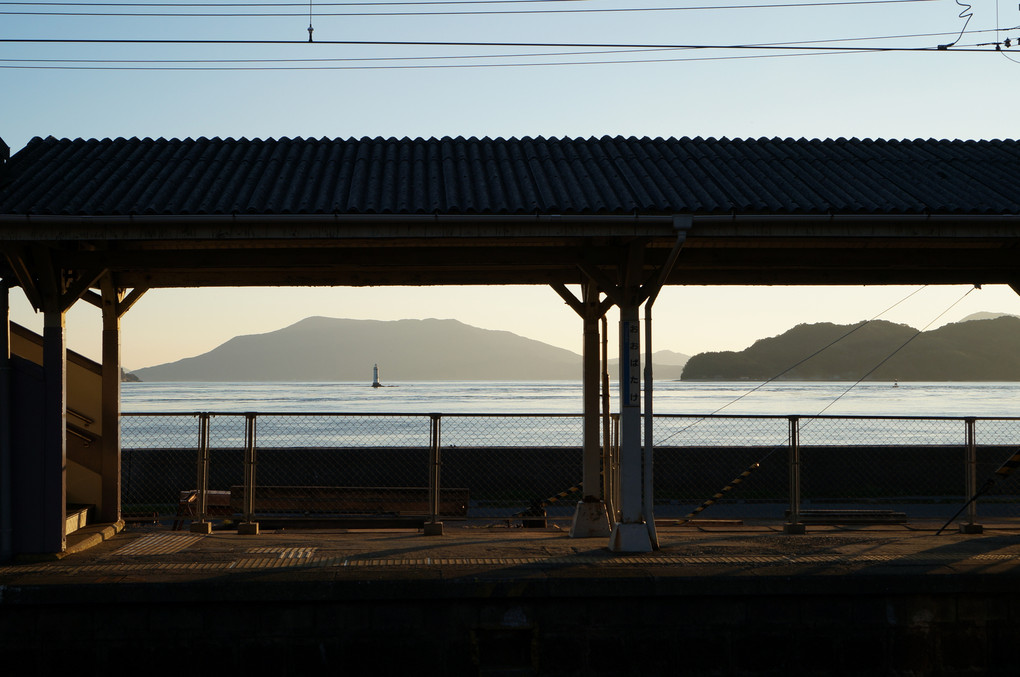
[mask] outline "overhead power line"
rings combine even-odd
[[[415,11],[404,10],[379,12],[358,11],[354,12],[316,11],[315,17],[333,17],[356,18],[363,17],[458,16],[564,14],[631,13],[707,11],[808,8],[919,3],[937,2],[939,0],[832,0],[786,3],[776,3],[655,7],[575,8],[549,9]],[[305,12],[292,11],[276,12],[146,12],[68,11],[0,10],[0,15],[21,16],[131,17],[136,18],[146,17],[161,18],[173,17],[192,18],[227,18],[274,18],[303,16]]]
[[[305,7],[305,2],[272,2],[216,3],[175,3],[141,2],[0,2],[0,6],[49,6],[72,7],[293,7]],[[519,4],[585,2],[590,0],[448,0],[444,1],[398,2],[334,2],[316,3],[319,7],[380,6],[423,6]]]
[[[856,55],[889,51],[879,48],[848,51],[844,50],[811,51],[764,54],[748,54],[721,56],[695,56],[653,59],[614,59],[581,61],[477,63],[342,65],[272,66],[180,66],[72,65],[4,65],[10,60],[0,60],[0,69],[59,70],[189,71],[238,71],[355,70],[424,70],[525,67],[655,64],[663,63],[720,61],[849,55]],[[953,51],[982,52],[991,52],[995,50],[964,49]],[[431,57],[413,57],[417,60],[429,60]],[[479,57],[460,57],[465,58],[483,58]]]
[[[373,57],[271,58],[206,59],[96,59],[64,58],[60,59],[20,58],[14,59],[0,58],[0,63],[53,64],[149,64],[162,65],[185,64],[274,64],[417,61],[484,59],[535,58],[602,55],[608,54],[621,55],[627,54],[680,51],[672,48],[630,48],[621,49],[545,52],[519,52],[487,54],[426,55]],[[956,35],[955,31],[951,33],[943,32],[867,36],[821,39],[810,41],[792,41],[760,44],[760,46],[803,45],[843,43],[849,42],[895,40],[923,38],[937,38]],[[982,29],[969,32],[973,34],[992,32],[998,32],[1005,29]],[[1017,30],[1019,26],[1004,30]]]
[[[582,61],[524,62],[440,64],[316,65],[304,66],[167,66],[79,65],[6,65],[0,60],[0,70],[92,70],[115,71],[301,71],[321,70],[346,71],[383,70],[431,70],[497,68],[585,66],[600,65],[624,65],[761,59],[821,56],[834,56],[842,54],[863,54],[868,52],[848,52],[829,51],[825,52],[805,52],[774,54],[686,57],[654,59],[615,59]]]
[[[936,46],[908,47],[882,46],[833,46],[803,43],[789,44],[704,44],[574,43],[509,42],[435,41],[316,40],[313,44],[302,40],[212,39],[162,39],[128,38],[111,39],[95,38],[0,38],[0,44],[103,44],[188,45],[332,45],[357,46],[492,47],[582,49],[665,49],[688,50],[755,50],[810,51],[871,52],[912,52],[945,51]],[[963,47],[949,50],[955,52],[981,52],[996,51],[990,48]]]

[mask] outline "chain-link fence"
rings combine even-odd
[[[978,514],[987,517],[1020,517],[1020,499],[1016,477],[997,477],[994,472],[1020,448],[1020,419],[1005,419],[837,416],[796,417],[776,416],[656,416],[655,429],[655,479],[656,517],[686,517],[692,514],[721,518],[787,520],[792,498],[799,498],[797,508],[808,511],[842,511],[844,519],[853,519],[852,511],[883,511],[912,520],[949,518],[990,478],[996,478],[995,486],[977,500]],[[696,512],[700,505],[722,493],[704,512]],[[968,439],[968,425],[976,432],[972,453]],[[796,461],[796,479],[790,474]]]
[[[603,488],[582,491],[582,416],[578,415],[357,414],[125,414],[122,423],[124,513],[180,522],[200,516],[203,484],[206,516],[235,519],[357,517],[395,517],[508,521],[543,512],[550,518],[568,517],[583,494],[600,494]],[[911,520],[948,518],[991,476],[998,481],[976,501],[978,515],[990,518],[1020,517],[1016,480],[994,472],[1020,448],[1020,419],[906,418],[887,417],[683,416],[655,416],[654,494],[656,518],[687,518],[787,520],[790,512],[882,510]],[[612,441],[603,447],[604,457],[615,458]]]

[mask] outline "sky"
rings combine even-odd
[[[311,3],[314,43],[308,44],[309,5],[246,5],[226,0],[218,6],[0,5],[0,12],[34,12],[46,15],[6,14],[0,22],[0,137],[16,152],[34,137],[270,137],[593,136],[1015,139],[1016,111],[1020,109],[1020,29],[1020,8],[1015,2],[974,0],[971,12],[953,0],[905,0],[783,4],[753,0],[730,4],[708,0],[516,0],[500,3]],[[547,287],[432,288],[196,289],[149,291],[123,319],[122,354],[126,368],[141,368],[205,352],[236,335],[273,331],[312,315],[365,319],[454,318],[479,327],[508,331],[580,352],[581,320]],[[655,304],[655,348],[692,354],[708,350],[736,350],[805,322],[851,323],[878,316],[920,328],[935,327],[979,311],[1020,313],[1020,297],[1007,287],[992,285],[970,292],[964,287],[669,287]],[[80,302],[67,315],[69,347],[97,359],[101,328],[98,309]],[[12,319],[35,329],[42,325],[17,288],[11,293]],[[543,46],[342,44],[337,41],[382,42],[528,43]],[[790,47],[853,47],[857,51],[712,48],[780,43]],[[187,12],[206,16],[56,16],[54,12],[143,14]],[[153,40],[241,41],[245,44],[167,43]],[[144,40],[140,43],[73,43],[69,40]],[[292,14],[272,17],[207,16],[242,13]]]

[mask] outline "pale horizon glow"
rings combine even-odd
[[[759,54],[750,51],[683,49],[605,53],[586,48],[578,57],[523,55],[569,49],[435,47],[325,44],[336,40],[733,45],[841,40],[830,44],[861,47],[934,47],[960,38],[959,47],[1018,38],[1020,7],[1014,3],[976,5],[966,31],[955,0],[925,2],[729,10],[390,17],[314,17],[316,44],[307,44],[307,15],[276,19],[4,16],[0,38],[297,40],[289,45],[227,45],[0,43],[0,66],[6,95],[0,110],[0,136],[15,154],[34,137],[102,138],[457,137],[589,136],[1004,139],[1017,136],[1016,110],[1020,110],[1020,47],[972,54],[953,51]],[[357,319],[454,318],[480,328],[506,330],[580,353],[581,321],[549,287],[379,288],[153,289],[122,319],[122,364],[133,370],[204,353],[236,335],[271,332],[313,315]],[[736,350],[805,322],[853,323],[872,318],[916,287],[669,287],[654,307],[654,348],[693,354],[709,350]],[[386,59],[382,61],[314,61],[315,70],[119,70],[120,60],[178,60],[174,66],[189,67],[191,59]],[[921,329],[967,292],[967,286],[928,287],[883,318]],[[1020,313],[1020,299],[1008,286],[993,285],[972,293],[933,326],[980,311]],[[67,315],[68,347],[96,359],[101,337],[100,310],[80,301]],[[11,292],[12,319],[33,329],[42,326],[18,289]],[[573,60],[634,60],[642,63],[507,66]],[[586,0],[584,8],[629,7],[613,0]],[[674,7],[672,0],[646,0],[641,7]],[[428,64],[465,65],[457,68],[404,68]],[[111,61],[72,65],[58,59]]]
[[[440,318],[455,319],[483,329],[502,330],[581,353],[581,319],[547,286],[461,287],[280,288],[180,289],[150,290],[122,319],[122,362],[126,369],[139,369],[205,353],[235,336],[276,331],[311,316],[383,320]],[[931,330],[977,312],[1020,314],[1020,297],[1007,285],[987,285],[977,290],[967,285],[917,286],[750,287],[742,286],[669,286],[663,290],[653,308],[653,348],[691,355],[706,351],[741,350],[760,338],[778,335],[801,323],[827,322],[846,325],[875,318]],[[98,309],[80,300],[67,315],[68,347],[96,361],[101,355],[101,315]],[[42,328],[42,315],[33,312],[18,288],[11,292],[11,320],[39,332]],[[619,313],[615,308],[608,313],[612,351]]]

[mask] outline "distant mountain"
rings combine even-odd
[[[983,311],[971,314],[959,320],[962,322],[978,320],[996,319],[1000,317],[1020,317],[1013,314],[1003,313],[999,313]]]
[[[690,358],[688,355],[668,350],[653,351],[653,372],[655,381],[672,380],[680,380],[684,367]],[[609,362],[609,369],[612,380],[617,378],[617,367],[619,359],[610,357]]]
[[[874,369],[867,379],[889,381],[1020,381],[1020,317],[1002,316],[994,319],[977,319],[950,324],[916,336],[917,330],[905,325],[881,321],[851,325],[837,325],[825,323],[799,325],[779,336],[759,340],[743,351],[701,353],[690,358],[683,372],[682,380],[749,380],[762,381],[777,377],[786,380],[859,380]]]
[[[685,366],[690,357],[689,355],[667,350],[662,350],[653,352],[653,359],[656,370],[661,366],[674,366],[681,367]]]
[[[579,380],[582,376],[582,355],[508,332],[480,329],[451,319],[382,321],[311,317],[276,332],[236,337],[206,353],[170,363],[134,370],[131,375],[145,381],[371,381],[373,365],[379,364],[381,382],[448,380]],[[688,356],[670,351],[657,351],[654,356],[656,380],[679,379]],[[615,360],[611,360],[610,371],[615,379]]]
[[[581,355],[505,331],[479,329],[454,320],[435,319],[388,321],[360,320],[311,317],[278,331],[255,335],[238,336],[204,354],[171,363],[135,370],[134,374],[144,381],[371,381],[373,365],[379,364],[381,382],[427,380],[572,380],[581,378]]]

